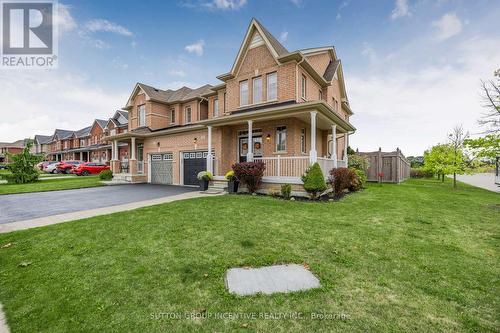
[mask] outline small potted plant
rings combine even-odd
[[[208,189],[209,181],[213,179],[213,176],[211,172],[207,171],[202,171],[198,173],[197,177],[200,182],[200,189],[201,191],[205,191]]]
[[[237,193],[238,189],[239,183],[238,179],[237,179],[233,170],[226,172],[225,178],[228,180],[228,192],[231,193]]]

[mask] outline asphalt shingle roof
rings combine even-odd
[[[167,103],[171,103],[187,101],[191,99],[197,98],[206,93],[211,91],[212,86],[208,84],[195,89],[184,86],[177,90],[162,90],[146,85],[142,83],[138,83],[139,85],[150,98],[161,101]]]
[[[51,141],[52,137],[52,136],[39,135],[35,135],[34,140],[39,144],[45,144]]]

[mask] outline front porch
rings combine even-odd
[[[147,166],[147,162],[144,159],[143,141],[137,142],[136,137],[132,137],[120,140],[116,139],[111,142],[111,154],[110,167],[113,173],[113,182],[139,183],[143,183],[147,182],[147,175],[145,171]],[[127,147],[126,153],[119,149],[121,145]]]

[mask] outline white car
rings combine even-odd
[[[43,171],[47,172],[48,173],[53,173],[53,174],[58,172],[57,167],[56,169],[58,162],[51,162],[45,167]]]

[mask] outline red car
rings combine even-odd
[[[68,174],[71,173],[72,169],[77,166],[85,162],[81,161],[78,161],[74,160],[75,161],[63,161],[57,164],[56,168],[58,173],[64,173]]]
[[[86,162],[88,163],[83,163],[77,166],[76,166],[71,170],[73,174],[86,176],[92,174],[98,174],[102,171],[104,170],[108,170],[111,168],[107,165],[102,163],[90,162]]]

